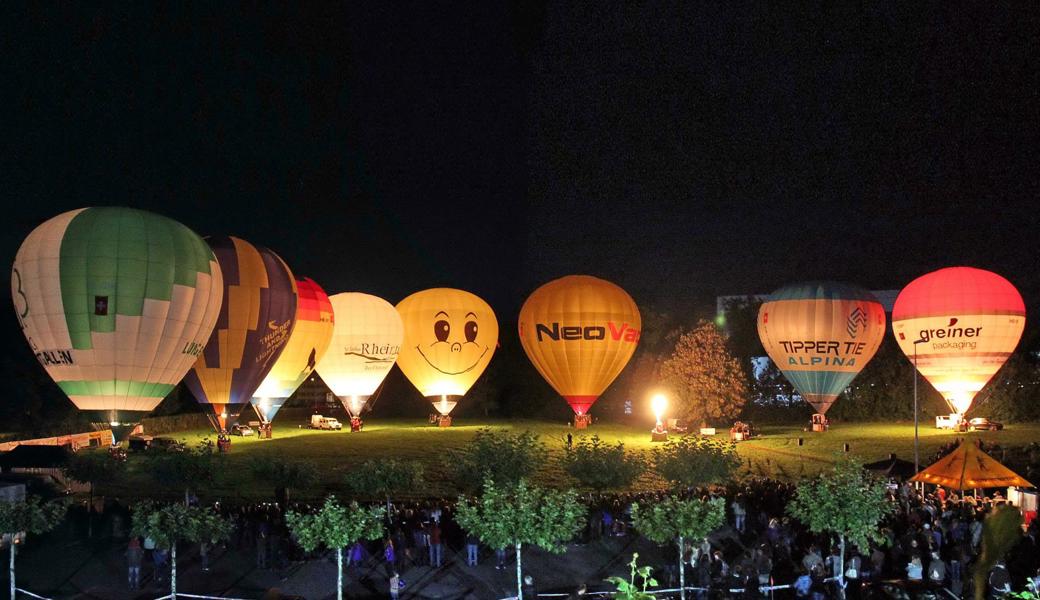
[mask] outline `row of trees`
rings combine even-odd
[[[535,434],[518,434],[484,430],[468,445],[455,451],[454,458],[482,485],[458,498],[455,517],[460,526],[492,548],[515,548],[518,597],[522,599],[522,549],[531,545],[550,552],[562,552],[585,523],[586,510],[574,489],[561,490],[542,487],[528,478],[544,464],[548,452]],[[725,523],[725,499],[705,496],[698,489],[732,480],[741,464],[732,445],[692,435],[673,439],[655,451],[648,466],[621,445],[606,445],[596,438],[582,440],[567,452],[568,469],[591,487],[629,484],[645,468],[651,468],[669,483],[670,492],[662,498],[632,505],[634,527],[649,539],[661,544],[677,544],[681,562],[685,541],[705,538]],[[834,538],[844,558],[847,543],[866,548],[870,542],[881,543],[880,525],[893,509],[882,483],[869,475],[856,461],[840,456],[832,467],[799,484],[785,511],[813,533]],[[317,510],[289,511],[285,519],[297,542],[308,552],[323,548],[336,552],[339,599],[342,595],[342,552],[357,541],[378,539],[386,535],[391,497],[422,482],[422,471],[408,463],[389,459],[367,463],[359,469],[367,475],[356,479],[351,491],[367,498],[381,497],[378,505],[362,505],[354,501],[344,505],[331,495]],[[171,594],[176,594],[176,547],[182,543],[217,544],[231,535],[231,524],[213,510],[184,502],[162,503],[147,500],[133,507],[132,534],[149,538],[172,553]],[[13,541],[15,532],[42,533],[54,527],[64,515],[68,502],[42,503],[33,498],[23,502],[0,503],[0,529]],[[633,582],[637,574],[643,578],[643,587],[654,584],[648,567],[638,568],[632,560],[633,580],[614,579],[626,597],[653,598]],[[1006,536],[990,536],[988,559],[1001,555]],[[156,460],[206,462],[208,455],[202,449],[182,454],[189,459],[164,458]],[[16,544],[11,544],[10,562],[12,599],[14,595],[14,564]],[[679,564],[681,597],[685,598],[685,573]],[[837,568],[839,589],[843,589],[843,568]],[[75,463],[85,465],[101,459],[76,459]],[[167,471],[182,477],[190,468]],[[95,452],[82,456],[108,457]],[[600,473],[581,474],[584,469]]]

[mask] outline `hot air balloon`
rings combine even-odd
[[[297,304],[296,282],[289,268],[274,252],[234,237],[207,238],[223,273],[224,299],[216,325],[204,349],[184,380],[198,402],[211,406],[213,414],[208,416],[217,433],[225,431],[236,421],[241,410],[273,367],[292,332]]]
[[[369,397],[374,394],[397,359],[403,339],[403,326],[401,318],[394,306],[382,299],[372,295],[351,292],[332,295],[330,300],[337,317],[329,350],[318,364],[317,369],[321,377],[341,402],[352,418],[352,430],[360,428],[360,415]]]
[[[262,426],[269,432],[269,424],[288,398],[312,372],[325,354],[333,335],[334,319],[333,309],[328,296],[321,287],[308,277],[296,281],[298,295],[294,325],[288,340],[271,369],[250,400],[262,422]]]
[[[622,288],[606,280],[584,275],[571,275],[546,283],[533,292],[521,308],[519,322],[520,341],[528,357],[542,376],[571,406],[575,414],[575,427],[584,428],[590,423],[589,408],[625,367],[635,351],[641,333],[641,317],[635,302]]]
[[[397,363],[404,374],[425,397],[429,398],[440,415],[441,426],[450,425],[449,413],[487,367],[496,348],[498,337],[498,322],[490,306],[474,294],[461,290],[446,288],[434,288],[415,293],[402,300],[396,307],[404,324],[404,339]]]
[[[190,369],[212,331],[218,315],[223,293],[221,270],[212,251],[198,235],[172,219],[136,209],[107,207],[75,209],[50,219],[31,232],[18,250],[12,272],[12,295],[19,322],[39,362],[78,408],[89,413],[97,428],[111,428],[115,441],[122,441],[144,415],[154,409]]]
[[[826,420],[823,416],[877,351],[885,333],[885,309],[871,293],[857,286],[833,282],[810,282],[785,286],[774,292],[760,307],[758,318],[759,337],[768,355],[803,397],[817,411],[813,418],[814,430],[819,431],[825,427]]]
[[[976,395],[1004,364],[1019,342],[1025,325],[1025,309],[1023,300],[1017,289],[1007,280],[994,272],[968,267],[949,267],[916,278],[899,293],[893,309],[893,332],[900,347],[920,372],[946,400],[955,415],[963,415],[970,407]]]

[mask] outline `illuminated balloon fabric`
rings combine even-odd
[[[333,295],[330,299],[337,318],[333,331],[331,347],[318,364],[317,369],[322,378],[352,416],[359,416],[367,400],[377,389],[393,366],[400,351],[403,337],[403,325],[400,315],[392,304],[378,297],[362,293],[348,292]]]
[[[241,410],[274,365],[293,328],[297,301],[296,283],[289,268],[274,252],[234,237],[220,237],[207,239],[217,258],[223,275],[224,299],[216,325],[202,353],[184,380],[199,403],[212,405],[214,429],[226,429],[236,420]]]
[[[221,303],[223,290],[221,270],[212,251],[199,236],[175,220],[136,209],[107,207],[72,210],[50,219],[31,232],[18,251],[12,271],[12,291],[15,310],[26,337],[47,372],[80,410],[90,411],[93,422],[109,424],[118,440],[145,414],[154,409],[190,369],[214,327]]]
[[[876,353],[885,333],[885,309],[870,292],[856,286],[832,282],[812,282],[786,286],[773,293],[761,306],[758,318],[758,333],[768,355],[810,405],[820,414],[824,414]]]
[[[496,348],[498,337],[498,322],[490,306],[474,294],[461,290],[446,288],[436,288],[418,292],[407,297],[396,306],[404,326],[404,340],[397,362],[402,371],[423,396],[431,399],[435,409],[443,415],[450,413],[459,398],[466,393],[487,367]]]
[[[606,280],[584,275],[572,275],[548,282],[533,292],[521,308],[518,327],[521,343],[528,357],[545,380],[568,402],[576,414],[583,415],[625,367],[635,351],[641,331],[641,318],[636,303],[622,288]]]
[[[312,372],[327,350],[333,334],[333,308],[325,291],[310,278],[296,280],[298,296],[294,326],[288,340],[271,370],[255,392],[251,401],[263,421],[271,421],[285,402]]]
[[[893,309],[893,332],[900,347],[910,360],[914,360],[915,341],[924,340],[917,347],[916,368],[946,400],[955,413],[964,414],[971,405],[975,396],[1002,366],[1018,344],[1025,326],[1025,307],[1021,295],[1009,281],[994,272],[968,267],[952,267],[939,270],[916,278],[900,292]]]

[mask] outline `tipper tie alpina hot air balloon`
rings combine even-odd
[[[290,336],[273,367],[254,394],[251,401],[266,431],[270,432],[269,424],[286,401],[313,371],[328,349],[333,334],[334,320],[333,308],[325,291],[308,277],[296,280],[297,292],[297,304],[295,322]]]
[[[625,367],[636,349],[641,331],[641,317],[635,302],[625,291],[613,283],[592,276],[572,275],[549,282],[535,290],[521,308],[518,326],[521,344],[532,363],[547,382],[569,403],[575,414],[575,427],[585,428],[590,420],[588,409]]]
[[[761,306],[758,318],[759,337],[768,355],[802,396],[816,410],[813,420],[814,430],[822,430],[826,423],[823,415],[877,352],[885,332],[885,309],[871,293],[857,286],[833,282],[810,282],[788,285],[774,292]]]
[[[899,293],[893,309],[893,332],[899,346],[920,372],[946,400],[955,415],[964,415],[970,407],[976,395],[997,372],[1015,349],[1023,333],[1025,322],[1025,307],[1021,295],[1009,281],[994,272],[968,267],[949,267],[916,278]]]
[[[31,232],[18,251],[12,271],[13,302],[20,325],[41,365],[78,408],[89,413],[97,428],[111,428],[115,440],[121,442],[143,416],[155,408],[190,369],[214,327],[221,304],[223,290],[221,270],[212,251],[199,236],[175,220],[136,209],[107,207],[72,210],[50,219]]]
[[[198,402],[212,407],[212,415],[207,415],[217,432],[225,431],[235,423],[242,408],[250,399],[277,360],[293,329],[297,301],[296,282],[289,268],[274,252],[234,237],[207,238],[221,268],[224,286],[224,299],[216,326],[202,353],[184,380]]]
[[[352,430],[360,430],[360,416],[369,397],[375,393],[396,361],[403,339],[403,326],[401,318],[394,306],[380,298],[369,294],[349,292],[332,295],[330,300],[337,316],[329,351],[324,356],[317,366],[318,373],[350,414],[352,422]]]
[[[487,303],[472,293],[452,288],[434,288],[415,293],[402,300],[396,307],[404,324],[404,340],[396,364],[424,397],[428,397],[441,417],[441,426],[451,425],[449,414],[463,395],[470,389],[489,364],[498,342],[498,323],[493,311]]]

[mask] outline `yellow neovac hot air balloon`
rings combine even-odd
[[[620,287],[603,279],[582,275],[571,275],[549,282],[534,291],[521,308],[519,320],[520,341],[528,357],[542,376],[570,405],[576,414],[575,423],[577,427],[587,426],[589,419],[586,412],[623,369],[635,351],[641,333],[641,316],[633,299]]]
[[[401,317],[393,305],[379,297],[363,293],[347,292],[333,295],[330,300],[337,316],[330,349],[318,364],[317,371],[351,416],[359,417],[369,397],[373,395],[383,381],[397,359],[404,335]]]
[[[824,414],[878,350],[886,329],[884,308],[871,293],[857,286],[832,282],[812,282],[789,285],[774,292],[761,306],[758,317],[758,331],[760,339],[768,355],[803,397],[820,415]]]
[[[970,407],[975,396],[997,372],[1017,346],[1025,326],[1025,308],[1023,300],[1016,288],[1005,278],[989,271],[967,267],[952,267],[938,270],[915,279],[900,292],[893,309],[893,332],[900,347],[921,373],[944,398],[956,415],[963,415]]]
[[[458,401],[476,381],[489,363],[497,345],[498,335],[498,324],[494,313],[487,303],[472,293],[451,288],[434,288],[415,293],[402,300],[396,307],[404,323],[404,340],[397,362],[402,371],[422,395],[430,399],[434,407],[443,417],[442,424],[451,423],[447,417]]]
[[[192,366],[214,328],[223,298],[222,273],[213,252],[199,236],[176,221],[138,209],[105,207],[73,210],[48,220],[28,235],[17,253],[12,272],[13,302],[21,327],[42,366],[79,409],[89,412],[96,426],[110,427],[118,442],[170,392]]]
[[[295,321],[291,334],[273,367],[254,394],[251,402],[263,422],[269,423],[287,400],[312,372],[325,354],[332,338],[334,325],[334,312],[328,296],[320,286],[308,277],[296,281],[298,296]]]

